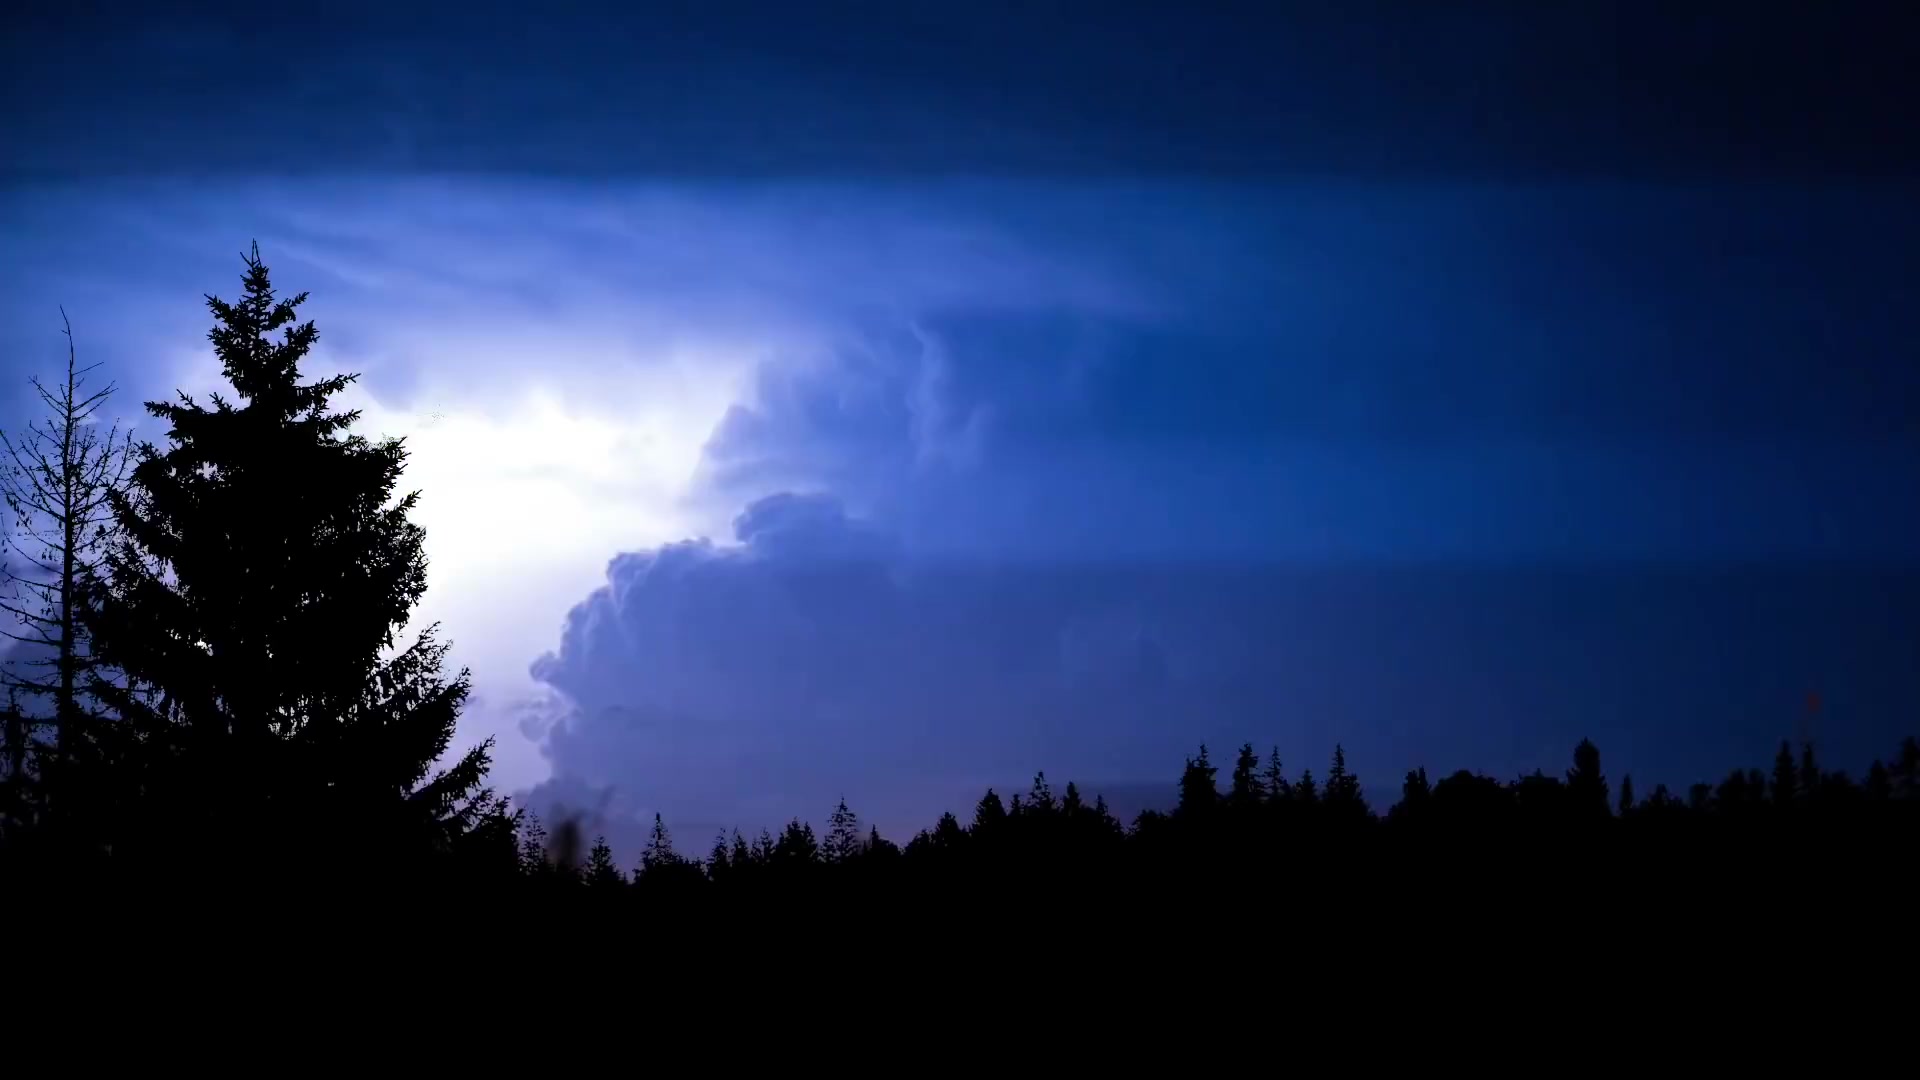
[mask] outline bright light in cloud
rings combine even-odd
[[[134,403],[183,390],[201,399],[224,386],[207,341],[202,292],[232,297],[239,284],[238,251],[255,238],[284,295],[311,290],[302,313],[322,330],[307,376],[353,371],[362,377],[336,404],[361,411],[360,434],[405,436],[410,456],[403,484],[422,493],[414,517],[426,529],[430,587],[408,630],[436,623],[476,682],[460,741],[498,735],[494,782],[511,791],[546,775],[537,744],[518,736],[517,720],[542,693],[527,664],[552,649],[570,607],[604,580],[609,557],[697,536],[730,537],[732,517],[763,487],[827,487],[837,476],[802,447],[770,442],[753,478],[716,484],[706,450],[736,406],[781,414],[764,393],[811,364],[836,369],[869,338],[908,333],[924,310],[1129,310],[1145,303],[1126,275],[1085,256],[1084,241],[1111,231],[1058,197],[1028,215],[1080,240],[1038,244],[1027,223],[998,221],[994,191],[952,191],[934,202],[896,192],[783,185],[707,190],[419,179],[240,183],[213,190],[163,183],[38,192],[20,203],[19,219],[81,222],[59,233],[21,230],[19,265],[36,267],[9,301],[51,310],[64,303],[126,388],[125,411],[146,439],[161,437]],[[887,413],[901,362],[919,378],[905,407],[915,453],[908,465],[967,467],[978,455],[990,415],[947,402],[952,378],[937,338],[921,336],[910,356],[887,353],[870,364]],[[108,273],[77,258],[106,244],[134,253]],[[851,471],[899,456],[877,443],[840,456]],[[846,400],[820,417],[859,414],[873,403]],[[857,508],[867,492],[841,493]]]
[[[429,591],[407,628],[406,637],[436,622],[453,645],[452,664],[473,670],[476,700],[462,726],[468,741],[499,734],[495,780],[508,789],[538,779],[546,769],[529,743],[511,736],[514,711],[542,693],[526,674],[528,660],[550,647],[570,605],[602,580],[609,555],[715,530],[691,491],[704,446],[715,424],[740,395],[752,356],[721,351],[644,358],[601,345],[617,378],[598,375],[586,386],[564,369],[544,370],[532,360],[516,367],[510,356],[535,357],[554,343],[520,348],[506,340],[491,347],[483,378],[459,379],[460,360],[431,352],[410,358],[422,376],[404,402],[382,402],[365,385],[353,384],[334,404],[362,412],[355,432],[370,438],[403,436],[409,455],[400,490],[421,492],[413,519],[426,529]],[[180,358],[178,384],[197,397],[224,387],[212,352]],[[306,365],[309,377],[360,369],[355,357],[322,346]],[[594,347],[576,343],[565,350],[574,357]]]

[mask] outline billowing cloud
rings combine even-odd
[[[782,494],[755,501],[736,518],[734,542],[688,541],[618,556],[607,567],[607,582],[571,612],[558,649],[534,663],[531,674],[561,694],[568,709],[545,734],[545,749],[559,775],[621,790],[697,820],[765,822],[790,813],[811,814],[844,791],[889,805],[924,810],[979,784],[1015,777],[1049,745],[1131,742],[1141,714],[1167,690],[1167,661],[1149,632],[1109,598],[1052,583],[1048,592],[1025,594],[999,569],[920,564],[870,524],[848,517],[833,496]]]
[[[539,736],[556,780],[535,802],[569,791],[575,807],[602,791],[633,812],[657,811],[698,832],[822,813],[841,793],[889,829],[911,828],[970,801],[983,786],[1016,784],[1036,768],[1094,785],[1167,779],[1195,742],[1278,744],[1291,765],[1319,767],[1336,740],[1382,791],[1411,763],[1468,764],[1498,772],[1557,766],[1574,740],[1593,736],[1639,777],[1678,783],[1729,761],[1765,756],[1808,686],[1845,687],[1848,719],[1820,737],[1836,754],[1872,754],[1897,733],[1902,706],[1920,703],[1898,657],[1903,612],[1920,599],[1920,577],[1827,566],[1786,565],[1735,570],[1652,564],[1547,566],[1222,563],[1213,561],[966,562],[915,556],[844,513],[829,495],[773,496],[742,512],[733,542],[687,541],[617,556],[604,583],[572,611],[559,646],[532,667],[557,696]],[[1729,724],[1729,716],[1773,715],[1779,724]]]
[[[232,291],[236,249],[255,236],[286,287],[312,289],[324,340],[314,365],[360,371],[366,430],[408,435],[433,567],[423,618],[438,618],[479,685],[462,735],[502,734],[500,783],[516,789],[552,773],[574,802],[610,783],[632,807],[665,806],[720,823],[819,811],[837,794],[915,814],[1025,774],[1160,777],[1197,738],[1279,740],[1290,756],[1318,760],[1335,737],[1386,771],[1409,759],[1552,765],[1579,734],[1632,733],[1617,717],[1762,711],[1838,671],[1894,702],[1875,644],[1900,632],[1879,614],[1900,583],[1749,579],[1755,620],[1733,586],[1608,577],[1623,566],[1895,560],[1920,548],[1920,519],[1902,507],[1920,462],[1902,259],[1920,219],[1883,191],[1070,182],[706,185],[317,181],[9,190],[0,205],[9,254],[0,324],[8,364],[57,355],[56,303],[135,400],[208,384],[201,291]],[[1777,673],[1712,703],[1684,690],[1738,669]],[[1603,686],[1583,649],[1621,669]]]
[[[843,791],[868,809],[914,822],[1029,774],[1152,782],[1197,743],[1277,742],[1292,763],[1319,766],[1335,740],[1380,784],[1414,761],[1502,770],[1557,766],[1574,740],[1591,735],[1652,777],[1676,782],[1766,750],[1779,732],[1726,719],[1793,707],[1806,684],[1853,685],[1863,701],[1911,701],[1888,645],[1899,633],[1873,595],[1910,593],[1911,572],[1838,568],[1912,553],[1920,521],[1883,511],[1916,473],[1911,434],[1875,398],[1912,393],[1909,379],[1872,355],[1848,381],[1820,383],[1808,313],[1885,324],[1900,317],[1871,277],[1850,291],[1812,280],[1832,254],[1804,236],[1676,194],[1569,193],[1592,204],[1566,217],[1527,193],[1402,192],[1283,205],[1238,194],[1176,208],[1116,192],[1099,205],[1137,210],[1101,252],[1138,294],[1128,305],[1022,304],[985,295],[852,319],[824,346],[765,358],[707,440],[691,497],[741,513],[731,543],[688,541],[622,554],[534,674],[562,696],[542,745],[561,784],[613,787],[671,817],[721,824],[816,813]],[[1748,220],[1755,262],[1712,278],[1694,248]],[[1733,298],[1774,309],[1736,324],[1707,325],[1686,308]],[[1074,209],[1054,204],[1058,219],[1022,235],[1073,236]],[[1863,750],[1892,727],[1880,716],[1846,733]],[[1560,245],[1593,246],[1593,258],[1557,262]],[[1646,231],[1627,245],[1593,222]]]

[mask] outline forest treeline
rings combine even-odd
[[[820,829],[795,819],[777,834],[728,832],[683,851],[659,818],[635,865],[623,865],[575,820],[542,823],[486,787],[490,743],[444,761],[469,684],[466,671],[447,673],[436,629],[400,636],[426,587],[423,530],[409,519],[418,494],[399,491],[405,444],[353,433],[358,414],[330,407],[353,375],[306,380],[300,369],[319,332],[296,315],[307,295],[279,298],[256,248],[246,256],[239,300],[206,297],[226,389],[200,402],[184,394],[144,406],[165,430],[158,442],[135,441],[99,416],[114,387],[93,387],[70,342],[63,378],[34,385],[45,415],[20,433],[0,433],[8,524],[0,608],[8,618],[0,763],[0,871],[144,881],[486,885],[546,894],[696,896],[771,894],[816,886],[915,884],[998,887],[1009,880],[1126,877],[1143,886],[1194,866],[1261,876],[1306,857],[1405,866],[1408,859],[1603,850],[1664,856],[1785,843],[1911,845],[1920,834],[1920,745],[1910,738],[1855,779],[1784,743],[1770,770],[1742,768],[1682,792],[1609,784],[1596,746],[1580,743],[1564,776],[1405,775],[1400,801],[1383,811],[1368,805],[1339,747],[1321,778],[1242,745],[1223,778],[1204,747],[1184,765],[1173,808],[1123,822],[1071,782],[1056,790],[1042,773],[1024,793],[986,792],[964,822],[950,812],[902,845],[879,836],[842,801]]]
[[[1275,752],[1263,757],[1250,745],[1241,745],[1225,778],[1204,747],[1183,766],[1171,811],[1144,810],[1131,823],[1118,820],[1098,795],[1089,802],[1072,781],[1057,790],[1042,772],[1026,792],[985,792],[965,822],[950,812],[900,846],[862,824],[843,799],[819,833],[805,820],[749,837],[736,830],[718,835],[704,848],[683,852],[657,814],[646,846],[632,867],[619,866],[603,836],[587,845],[578,821],[566,820],[550,831],[531,815],[521,819],[517,873],[542,889],[632,890],[679,897],[788,890],[797,886],[914,884],[957,887],[1103,878],[1149,887],[1165,873],[1193,869],[1263,878],[1306,860],[1409,868],[1422,859],[1532,859],[1543,853],[1659,862],[1806,844],[1859,844],[1896,852],[1920,837],[1920,741],[1903,739],[1891,764],[1875,760],[1859,781],[1819,765],[1812,746],[1782,743],[1771,770],[1735,769],[1717,784],[1699,782],[1680,795],[1659,784],[1641,798],[1628,775],[1611,786],[1594,743],[1581,741],[1563,777],[1537,772],[1508,781],[1461,769],[1434,781],[1423,768],[1406,773],[1399,800],[1382,813],[1368,805],[1338,746],[1322,779],[1309,768],[1289,777]]]

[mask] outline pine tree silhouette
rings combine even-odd
[[[1178,801],[1175,812],[1177,816],[1190,819],[1204,817],[1212,812],[1219,801],[1219,795],[1215,782],[1217,768],[1210,763],[1206,746],[1201,744],[1197,757],[1188,759],[1180,780]]]
[[[611,850],[604,836],[598,837],[589,852],[586,865],[585,878],[588,885],[601,889],[616,888],[625,884],[625,880],[614,861]]]
[[[1270,750],[1263,775],[1263,783],[1269,802],[1280,803],[1290,798],[1292,794],[1290,782],[1285,777],[1277,745]]]
[[[1267,788],[1258,770],[1260,766],[1259,757],[1250,743],[1245,743],[1239,749],[1234,769],[1231,775],[1227,804],[1238,811],[1247,812],[1266,800]]]
[[[448,681],[440,671],[446,650],[430,627],[393,657],[385,655],[426,587],[423,531],[408,519],[418,494],[395,495],[406,452],[397,438],[372,442],[350,431],[358,413],[329,411],[328,402],[354,380],[350,374],[303,381],[300,365],[319,337],[314,324],[294,321],[306,294],[278,300],[257,248],[246,258],[241,299],[206,298],[217,323],[209,336],[234,395],[146,404],[167,426],[165,447],[139,446],[128,492],[110,494],[120,539],[105,555],[107,572],[88,617],[98,660],[125,673],[127,685],[97,679],[92,688],[143,741],[146,775],[138,841],[205,852],[211,836],[297,854],[304,874],[328,857],[343,863],[384,857],[390,868],[413,865],[421,854],[447,849],[496,805],[481,792],[491,742],[464,752],[443,773],[428,775],[449,744],[469,683],[465,670]]]
[[[648,840],[642,851],[640,865],[635,875],[636,881],[648,881],[664,876],[679,864],[681,860],[673,845],[670,834],[660,814],[656,812]]]
[[[821,857],[829,864],[845,863],[859,854],[861,843],[857,817],[848,807],[843,796],[830,816],[828,829],[821,847]]]
[[[796,818],[790,821],[773,846],[772,862],[790,870],[811,866],[819,862],[821,853],[811,825]]]
[[[1000,799],[993,789],[989,789],[976,806],[972,829],[976,836],[993,833],[1004,825],[1008,815]]]
[[[1029,813],[1044,818],[1052,815],[1058,808],[1055,798],[1046,779],[1044,771],[1036,773],[1025,807]]]
[[[944,852],[956,852],[965,844],[968,834],[951,812],[943,813],[930,834],[930,840],[935,848]]]
[[[1347,770],[1343,746],[1336,744],[1321,799],[1325,811],[1338,821],[1356,821],[1371,815],[1363,797],[1358,778]]]
[[[1299,779],[1293,786],[1293,801],[1305,808],[1311,809],[1317,807],[1319,800],[1319,794],[1314,777],[1310,769],[1304,769]]]

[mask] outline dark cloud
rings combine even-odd
[[[343,1],[293,15],[244,6],[147,7],[103,20],[63,6],[38,9],[9,25],[0,90],[31,107],[8,110],[4,136],[12,174],[445,171],[695,176],[921,176],[945,172],[1060,175],[1611,176],[1910,174],[1916,158],[1912,124],[1897,102],[1914,98],[1914,55],[1899,5],[1843,2],[1809,5],[1489,4],[1439,6],[1407,0],[1315,5],[1228,2],[1193,9],[1161,4],[1045,5],[1003,3],[647,5],[549,3],[535,21],[511,3],[368,5]]]
[[[1047,226],[1025,220],[1035,203],[1002,203],[1002,228],[1069,250],[1125,287],[1130,304],[1029,306],[927,301],[910,321],[869,320],[838,349],[764,364],[753,393],[719,424],[707,448],[705,482],[720,500],[817,485],[884,519],[914,547],[994,557],[1612,559],[1909,557],[1920,548],[1920,519],[1897,494],[1920,477],[1920,369],[1903,358],[1917,326],[1899,291],[1920,218],[1888,193],[1847,189],[1693,190],[1493,188],[1300,190],[1285,198],[1238,190],[1179,201],[1111,191],[1084,204],[1042,198]],[[1087,239],[1092,206],[1120,221],[1101,246]]]

